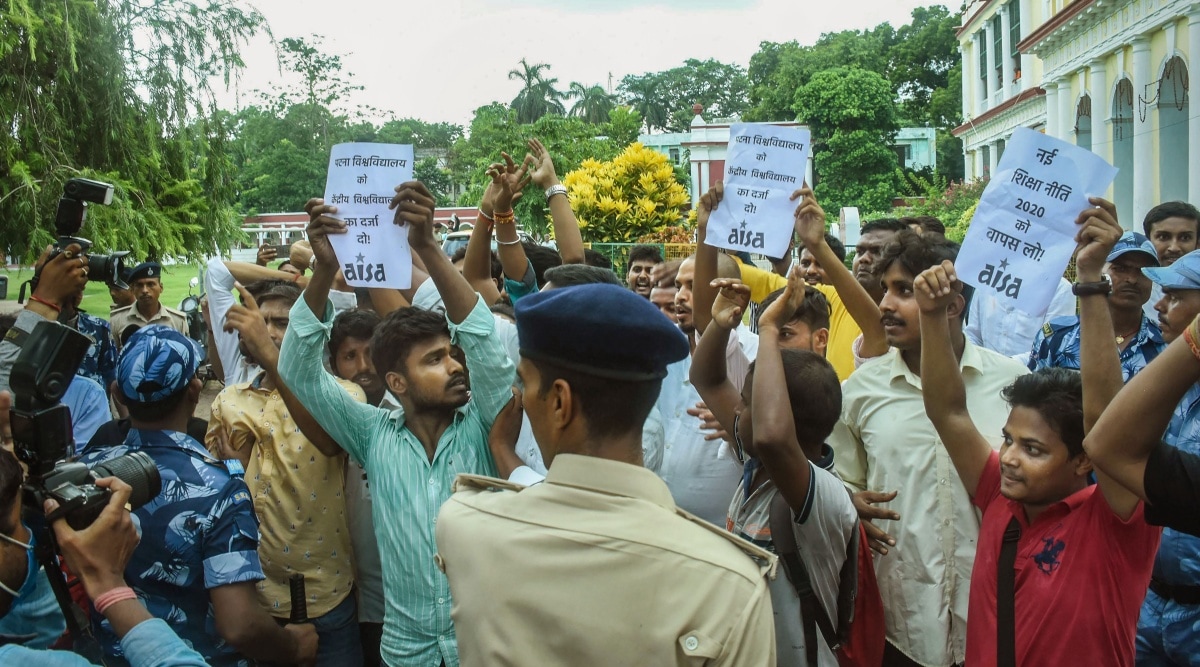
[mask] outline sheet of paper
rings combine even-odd
[[[982,196],[956,263],[958,275],[966,283],[1008,305],[1035,316],[1042,316],[1046,313],[1061,277],[1075,249],[1076,217],[1089,206],[1088,197],[1102,196],[1119,171],[1092,152],[1027,128],[1018,128],[1007,145],[998,166]]]
[[[741,123],[732,125],[724,176],[724,199],[708,221],[706,244],[732,250],[761,253],[771,257],[782,257],[786,251],[794,229],[794,212],[798,203],[790,200],[791,194],[802,186],[811,150],[809,129],[805,128],[785,127],[769,124]]]
[[[375,143],[346,143],[332,146],[324,201],[337,207],[336,217],[347,223],[347,234],[329,236],[348,284],[355,287],[381,287],[403,289],[411,286],[412,263],[406,228],[393,224],[394,212],[388,209],[396,185],[413,179],[413,146]]]

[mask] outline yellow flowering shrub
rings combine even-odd
[[[673,168],[664,155],[634,142],[612,161],[602,162],[592,159],[585,160],[578,169],[567,173],[563,180],[585,241],[596,242],[630,242],[681,222],[683,208],[689,201],[689,195],[683,186],[676,181]]]

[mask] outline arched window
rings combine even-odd
[[[1090,96],[1084,95],[1078,102],[1076,111],[1075,128],[1076,141],[1077,145],[1088,150],[1092,149],[1092,123],[1091,100]]]
[[[1160,190],[1158,201],[1188,200],[1189,143],[1189,128],[1188,75],[1187,66],[1180,57],[1174,56],[1167,62],[1159,82],[1157,96],[1159,156],[1159,176]]]
[[[1118,218],[1127,229],[1136,226],[1132,220],[1133,210],[1133,185],[1134,181],[1133,138],[1134,90],[1131,81],[1127,78],[1122,78],[1116,85],[1113,100],[1112,121],[1113,163],[1119,170],[1114,185],[1114,199],[1118,212]]]

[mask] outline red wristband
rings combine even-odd
[[[39,297],[36,295],[30,295],[30,300],[41,304],[51,308],[55,311],[61,313],[62,308],[58,305]]]
[[[93,605],[98,613],[102,615],[113,605],[123,601],[137,599],[137,594],[129,587],[119,587],[110,590],[100,595],[93,601]]]

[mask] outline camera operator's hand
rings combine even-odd
[[[50,251],[45,252],[39,262],[41,268],[37,286],[33,293],[33,298],[27,307],[50,319],[56,319],[60,309],[83,290],[88,280],[87,258],[81,253],[80,245],[71,244],[54,258],[47,259]]]
[[[313,624],[309,623],[289,624],[284,626],[284,630],[291,634],[296,642],[296,650],[293,662],[299,665],[310,665],[315,664],[318,650],[318,635]]]
[[[86,529],[77,531],[70,527],[64,518],[59,518],[52,524],[61,552],[72,572],[78,575],[90,599],[95,599],[107,591],[126,586],[123,572],[140,540],[127,507],[133,488],[114,476],[97,480],[96,485],[112,492],[108,502],[97,519]],[[59,506],[54,500],[47,500],[43,506],[48,515]]]
[[[256,264],[260,266],[266,266],[277,257],[277,252],[274,246],[268,243],[264,243],[258,250],[256,260]]]
[[[227,313],[224,330],[230,333],[237,332],[249,355],[265,370],[274,374],[278,363],[278,345],[272,338],[266,324],[255,300],[240,282],[235,282],[235,287],[241,296],[242,304],[232,306]]]

